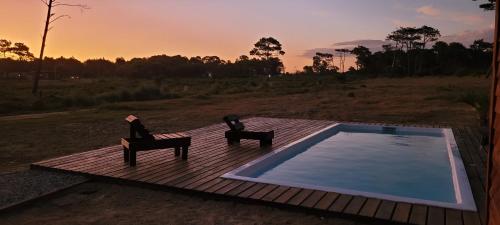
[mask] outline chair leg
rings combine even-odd
[[[132,166],[136,166],[136,151],[132,149],[129,149],[129,165]]]
[[[272,140],[260,140],[260,147],[262,147],[271,146],[272,144]]]
[[[234,145],[232,144],[238,143],[239,144],[240,143],[240,139],[234,138],[227,138],[228,145]]]
[[[176,157],[180,155],[180,151],[181,151],[180,147],[175,147],[175,155]]]
[[[124,147],[123,149],[123,153],[124,161],[125,163],[129,162],[129,149],[128,149]]]
[[[183,146],[182,149],[182,158],[183,160],[187,160],[188,156],[188,146]]]

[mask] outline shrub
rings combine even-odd
[[[481,117],[481,118],[485,118],[488,114],[489,102],[489,97],[488,93],[475,91],[466,91],[466,92],[460,95],[459,100],[461,102],[463,102],[472,106],[478,111]]]
[[[162,95],[162,94],[159,88],[158,87],[150,86],[141,86],[140,88],[136,90],[131,93],[133,101],[134,100],[140,101],[143,100],[150,100],[161,99]]]

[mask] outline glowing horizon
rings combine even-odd
[[[113,61],[119,56],[127,59],[157,55],[182,55],[188,57],[214,55],[233,61],[241,55],[247,55],[255,42],[262,37],[272,36],[282,43],[286,54],[282,57],[287,71],[292,72],[312,63],[309,52],[338,48],[334,44],[340,42],[358,40],[383,40],[387,34],[399,26],[420,26],[425,24],[438,28],[447,40],[456,40],[466,43],[475,38],[488,37],[494,20],[492,12],[485,12],[478,8],[476,2],[449,0],[434,1],[428,0],[415,1],[385,0],[381,2],[368,2],[360,0],[346,2],[340,0],[330,1],[320,0],[314,1],[296,0],[292,1],[278,0],[270,2],[266,1],[232,1],[226,0],[200,1],[191,0],[177,1],[131,1],[93,0],[84,1],[66,0],[70,3],[85,3],[92,8],[81,13],[79,9],[63,8],[56,8],[56,13],[69,14],[73,18],[59,21],[49,33],[45,55],[49,57],[73,57],[82,61],[87,59],[104,58]],[[39,0],[7,1],[0,10],[0,38],[27,44],[33,53],[38,56],[42,31],[46,9]]]

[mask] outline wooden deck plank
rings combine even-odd
[[[469,140],[470,139],[474,146],[480,147],[481,146],[481,142],[480,129],[477,127],[465,127],[465,136],[467,136]],[[477,152],[477,153],[479,157],[483,164],[484,165],[486,165],[487,161],[487,152],[485,151],[480,151],[482,150],[478,151]]]
[[[271,202],[280,196],[287,191],[290,187],[284,186],[279,186],[278,188],[274,189],[274,190],[263,197],[262,200],[266,201],[270,201]]]
[[[396,203],[392,201],[383,200],[378,209],[375,215],[375,218],[387,220],[390,220],[392,217],[392,215],[396,205]]]
[[[374,217],[377,210],[381,202],[381,200],[377,199],[368,199],[360,211],[359,215],[367,217]]]
[[[469,137],[465,136],[463,127],[452,130],[458,134],[458,138],[456,138],[457,143],[459,146],[459,150],[461,154],[463,161],[468,164],[466,165],[474,170],[468,172],[472,174],[480,180],[478,183],[484,188],[485,182],[485,164],[480,160],[478,156],[479,146],[474,146],[470,144]]]
[[[248,198],[253,194],[260,190],[266,186],[267,185],[262,183],[258,183],[256,184],[244,191],[237,195],[239,196],[237,197]]]
[[[412,208],[410,216],[409,221],[410,224],[425,225],[427,220],[427,215],[428,207],[423,205],[413,205]]]
[[[478,213],[403,203],[322,191],[220,178],[220,176],[256,158],[315,132],[335,122],[291,119],[259,118],[251,118],[242,120],[248,129],[257,130],[263,130],[274,129],[276,138],[271,148],[261,149],[256,141],[242,140],[241,144],[228,146],[223,133],[229,128],[223,123],[183,132],[192,137],[192,143],[189,154],[189,160],[184,161],[174,157],[172,149],[154,151],[140,152],[137,157],[137,167],[129,167],[123,160],[123,154],[121,146],[113,146],[42,161],[32,164],[41,167],[46,167],[92,175],[148,183],[228,196],[235,196],[263,201],[361,216],[394,221],[399,223],[422,224],[438,224],[481,225],[481,218]],[[484,211],[483,202],[486,194],[483,189],[485,176],[484,172],[485,158],[486,153],[479,149],[479,139],[476,128],[460,127],[453,129],[480,213]],[[172,133],[168,136],[176,137],[182,133]]]
[[[468,211],[464,211],[463,213],[462,211],[463,224],[466,225],[480,225],[482,224],[478,214],[474,212]]]
[[[203,190],[206,192],[212,193],[234,182],[236,182],[237,181],[229,180],[223,180],[222,182],[218,182],[218,183],[206,188],[206,189]]]
[[[307,189],[301,189],[295,196],[290,199],[287,203],[291,205],[295,205],[297,206],[301,204],[308,196],[312,194],[313,190]]]
[[[338,212],[342,212],[351,200],[353,197],[349,195],[347,195],[341,194],[336,201],[330,206],[329,211]]]
[[[264,188],[261,189],[250,196],[249,197],[249,198],[254,199],[260,199],[264,197],[266,195],[271,192],[279,186],[276,185],[265,185]]]
[[[411,204],[405,203],[397,203],[396,207],[393,214],[392,220],[396,222],[403,223],[407,223],[410,215],[411,208]]]
[[[427,222],[428,225],[444,225],[445,223],[445,211],[443,208],[431,207],[433,206],[429,207]]]
[[[445,212],[445,219],[446,225],[463,225],[463,222],[461,212],[457,210],[451,209],[446,209]]]
[[[220,194],[225,194],[230,191],[236,188],[244,183],[243,181],[235,181],[221,188],[214,191],[215,193]],[[235,190],[234,192],[236,192]],[[237,192],[236,194],[238,194]]]
[[[226,192],[227,195],[236,196],[242,192],[246,190],[256,184],[257,183],[249,182],[245,182],[241,184]]]
[[[328,192],[322,191],[315,191],[305,199],[300,205],[300,206],[310,208],[311,208]]]
[[[314,208],[323,210],[327,210],[340,195],[340,194],[332,192],[328,192],[314,207]]]
[[[192,168],[197,168],[196,165],[205,165],[208,163],[212,163],[216,162],[221,158],[231,158],[231,155],[228,155],[228,152],[233,149],[226,144],[222,134],[218,134],[217,138],[213,137],[206,141],[209,142],[205,144],[197,139],[193,138],[193,147],[191,145],[189,165],[193,164]],[[148,172],[140,179],[142,180],[155,183],[156,182],[155,177],[160,177],[164,174],[171,171],[167,171],[157,168],[160,167],[171,166],[164,163],[150,169],[157,172]],[[207,151],[199,151],[200,148],[204,148],[208,143],[212,147]],[[178,171],[178,168],[174,168],[177,166],[182,166],[180,165],[174,165],[171,169]],[[210,157],[206,157],[206,155],[210,155]],[[128,177],[124,177],[128,179]],[[205,155],[205,157],[202,156]]]
[[[180,187],[185,187],[185,185],[189,185],[193,182],[197,181],[197,178],[205,180],[202,181],[208,181],[209,179],[213,179],[219,175],[219,171],[215,170],[206,170],[206,169],[199,174],[195,171],[187,171],[187,174],[178,173],[173,177],[164,178],[160,181],[156,181],[154,180],[150,182],[154,182],[163,184],[174,185]],[[242,158],[243,156],[248,157],[256,157],[256,154],[263,154],[268,152],[262,152],[258,146],[252,145],[251,149],[256,151],[252,151],[249,149],[242,149],[243,153],[238,154],[238,162],[245,162],[249,160],[245,158]],[[298,136],[292,135],[287,135],[291,138],[299,138]],[[213,174],[212,177],[205,175],[208,173]],[[236,160],[227,158],[229,159],[226,160],[234,162]],[[286,144],[286,142],[279,143],[282,145]],[[223,162],[217,162],[219,166]],[[274,147],[279,146],[278,142]],[[293,132],[288,130],[287,132]],[[238,164],[234,167],[239,166]],[[226,170],[231,170],[230,168]],[[304,130],[308,130],[308,128]]]
[[[356,215],[358,214],[364,204],[367,198],[359,196],[355,196],[350,202],[347,206],[344,211],[344,213]]]
[[[299,188],[291,187],[293,188],[290,188],[276,199],[275,198],[274,202],[279,203],[285,203],[289,201],[292,198],[298,193],[299,193],[301,189]]]
[[[44,166],[52,167],[56,165],[60,165],[62,163],[68,163],[81,161],[82,159],[99,155],[106,155],[110,151],[122,150],[122,148],[119,144],[114,146],[112,146],[85,152],[72,154],[72,155],[65,156],[44,161],[36,163],[34,164],[46,165]],[[212,131],[216,131],[220,130],[223,126],[223,124],[217,124],[189,131],[190,135],[195,135],[200,134],[203,132]]]

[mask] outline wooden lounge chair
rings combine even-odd
[[[179,156],[182,148],[182,159],[187,161],[188,155],[188,148],[191,143],[191,137],[181,133],[163,134],[157,134],[153,135],[148,131],[137,117],[133,115],[129,115],[125,120],[130,124],[130,138],[121,138],[121,143],[123,147],[124,161],[129,163],[130,166],[136,166],[136,153],[139,151],[145,151],[158,149],[173,148],[175,149],[175,156]],[[136,137],[138,133],[140,137]]]
[[[262,147],[272,145],[272,140],[274,137],[274,130],[269,131],[259,132],[253,131],[249,131],[245,130],[245,126],[239,119],[238,115],[227,115],[223,119],[229,127],[231,129],[225,132],[225,136],[227,139],[229,146],[235,143],[239,143],[241,139],[245,139],[258,140],[260,141],[260,146]]]

